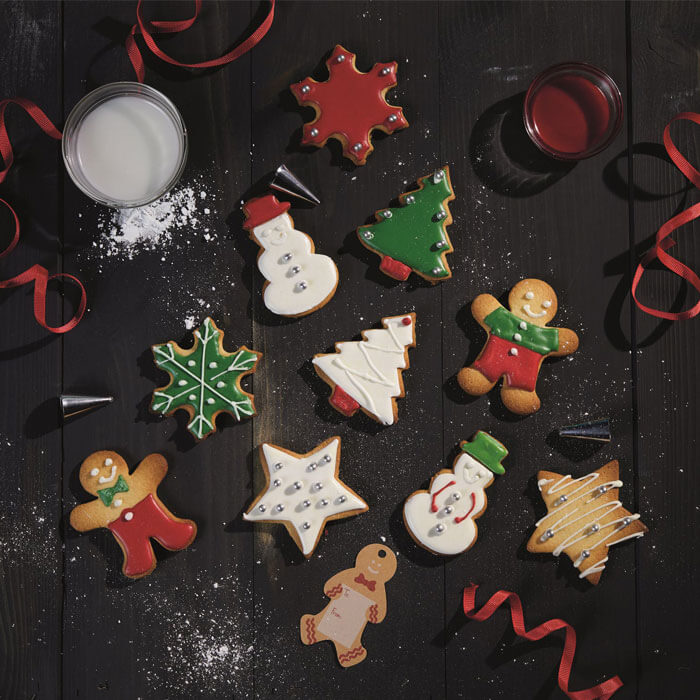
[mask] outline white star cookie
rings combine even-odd
[[[264,443],[260,446],[260,457],[266,480],[266,487],[257,497],[243,516],[245,520],[283,524],[305,557],[310,557],[318,544],[326,522],[347,517],[367,511],[369,506],[338,477],[341,439],[336,435],[305,454],[298,454],[272,444]]]

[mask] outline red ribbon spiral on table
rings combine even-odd
[[[680,312],[667,312],[644,305],[637,297],[637,288],[647,265],[656,257],[669,270],[691,284],[700,293],[700,278],[693,270],[666,252],[670,248],[675,245],[675,241],[668,236],[675,230],[700,216],[700,202],[696,204],[674,216],[663,224],[657,232],[655,245],[642,259],[636,268],[631,287],[631,292],[638,307],[643,311],[653,316],[668,320],[685,320],[695,317],[700,311],[700,301],[690,308]],[[666,126],[663,135],[664,146],[672,162],[695,187],[700,189],[700,173],[680,152],[671,139],[670,128],[675,121],[688,120],[700,125],[700,114],[692,112],[683,112],[675,116]]]
[[[208,68],[224,65],[235,60],[253,48],[266,34],[270,28],[274,18],[275,0],[270,0],[270,9],[265,18],[254,32],[240,44],[229,52],[218,58],[194,63],[184,63],[172,58],[160,49],[153,38],[153,34],[171,34],[180,32],[190,28],[196,20],[201,9],[201,0],[195,0],[195,8],[193,16],[188,19],[172,21],[147,21],[142,18],[141,11],[143,0],[139,0],[136,12],[137,23],[133,25],[125,42],[128,55],[136,74],[138,82],[144,82],[145,76],[145,68],[141,53],[135,39],[135,34],[140,33],[151,52],[161,59],[175,66],[191,68]]]
[[[72,275],[65,273],[50,274],[45,267],[35,264],[20,274],[10,279],[0,281],[0,289],[16,287],[34,283],[34,293],[33,306],[35,319],[42,327],[53,333],[62,334],[74,328],[81,320],[86,308],[86,293],[81,281]],[[49,279],[65,278],[71,280],[80,288],[81,298],[74,316],[66,323],[57,327],[49,326],[46,322],[46,296]],[[16,104],[24,109],[47,135],[59,141],[62,137],[61,133],[42,110],[33,102],[24,98],[0,99],[0,152],[5,166],[0,172],[0,184],[4,181],[13,162],[13,152],[5,124],[5,112],[8,105]],[[20,222],[15,210],[6,200],[0,198],[0,203],[9,209],[14,220],[15,230],[8,245],[0,253],[0,259],[11,253],[19,242],[20,234]]]
[[[495,593],[479,611],[475,611],[476,604],[475,600],[477,585],[472,584],[464,589],[463,598],[463,609],[466,617],[479,621],[487,620],[505,601],[510,604],[512,626],[517,635],[531,641],[537,641],[560,629],[565,629],[565,640],[558,673],[558,683],[561,690],[572,700],[608,700],[623,684],[619,677],[615,676],[593,687],[578,691],[569,691],[568,684],[576,647],[576,633],[573,627],[561,619],[551,619],[526,632],[522,604],[517,594],[502,590]]]

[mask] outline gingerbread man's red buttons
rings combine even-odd
[[[387,103],[386,94],[396,84],[397,62],[382,64],[378,63],[367,73],[359,72],[355,66],[355,55],[338,44],[326,63],[330,77],[324,82],[318,82],[309,77],[289,87],[300,105],[313,107],[317,118],[304,126],[301,144],[323,147],[330,137],[338,139],[343,144],[343,155],[358,165],[365,165],[367,157],[373,150],[371,131],[378,129],[390,134],[409,125],[401,108]]]

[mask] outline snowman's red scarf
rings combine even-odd
[[[502,590],[495,593],[479,611],[475,610],[476,605],[475,600],[477,585],[472,584],[464,589],[463,598],[463,611],[468,618],[479,621],[487,620],[505,602],[510,603],[512,627],[517,635],[531,641],[537,641],[560,629],[565,629],[565,641],[558,673],[558,681],[560,689],[572,700],[608,700],[623,684],[619,677],[615,676],[593,687],[578,691],[569,691],[568,684],[576,647],[576,633],[573,627],[561,619],[551,619],[526,632],[522,604],[517,594]]]

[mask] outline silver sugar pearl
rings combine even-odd
[[[307,471],[315,471],[317,467],[317,466],[316,462],[313,462],[309,464],[307,468]]]
[[[279,470],[282,469],[283,465],[281,462],[279,462],[275,464],[274,467],[275,470]]]
[[[303,523],[302,527],[306,530],[310,529],[311,525],[308,521]]]
[[[358,142],[353,145],[353,150],[357,152],[359,152],[362,148],[362,143]]]
[[[291,268],[291,272],[294,274],[298,274],[301,270],[301,267],[298,265],[296,265]]]
[[[321,482],[316,482],[314,485],[314,489],[318,491],[322,489],[323,487],[323,483]]]
[[[622,522],[623,527],[626,527],[630,525],[632,521],[632,518],[628,517],[625,517]]]
[[[453,507],[451,506],[446,506],[444,510],[445,513],[449,515],[450,514],[453,512]]]
[[[444,241],[438,241],[435,245],[437,249],[441,249],[447,246],[447,243]]]
[[[339,503],[344,503],[347,499],[348,498],[344,495],[340,495],[338,499]]]
[[[319,132],[317,128],[312,128],[309,133],[310,133],[310,136],[314,138],[318,136]]]
[[[366,239],[370,239],[373,238],[373,234],[371,231],[367,230],[366,230],[362,232],[362,237]]]
[[[387,219],[392,217],[392,213],[390,210],[386,210],[381,213],[383,218]]]
[[[434,182],[436,183],[440,182],[443,178],[443,171],[437,171],[434,175]]]
[[[302,94],[307,94],[310,90],[310,86],[308,85],[304,85],[301,89]]]
[[[551,539],[554,535],[553,531],[551,529],[547,529],[544,533],[541,538],[542,541],[549,539]]]
[[[581,553],[581,557],[582,559],[586,559],[590,557],[590,551],[586,550],[583,550]]]
[[[562,495],[553,503],[554,507],[558,506],[567,501],[567,497],[566,495]]]
[[[390,71],[393,70],[389,67],[385,67],[381,70],[380,74],[383,75],[387,75],[392,72]]]
[[[446,214],[443,210],[440,211],[436,213],[436,218],[437,220],[441,220],[445,219],[447,215]]]
[[[608,487],[604,485],[597,488],[598,492],[601,495],[607,492],[608,488]]]
[[[441,273],[441,269],[438,267],[436,267],[432,269],[432,274],[437,276],[438,275]]]
[[[590,534],[595,533],[599,531],[600,529],[600,525],[596,523],[595,523],[591,526],[590,530]]]
[[[279,512],[282,512],[284,509],[284,505],[280,503],[276,506],[276,510]]]
[[[344,61],[345,61],[345,55],[341,54],[337,56],[336,61],[336,62],[341,63]]]
[[[322,500],[321,498],[320,505],[326,507],[327,506],[329,502],[328,499],[324,498]]]
[[[281,484],[282,483],[280,479],[276,479],[273,481],[273,485],[276,487],[279,487]]]
[[[333,460],[332,459],[330,455],[326,455],[322,458],[325,463],[329,463]]]
[[[260,504],[258,507],[259,512],[263,513],[266,511],[266,507],[264,504]]]
[[[289,262],[292,258],[293,257],[292,253],[288,252],[283,255],[283,259],[285,262]]]
[[[294,487],[296,490],[300,490],[301,489],[303,485],[301,481],[298,481],[294,482]]]
[[[299,289],[304,290],[306,289],[308,285],[306,281],[302,280],[301,281],[296,284],[298,285],[296,285]]]
[[[307,499],[303,501],[302,504],[305,508],[307,508],[311,506],[311,501]]]
[[[460,492],[455,492],[452,494],[452,498],[455,502],[456,501],[460,500],[461,496]]]
[[[435,526],[437,527],[435,528],[437,533],[440,533],[444,532],[445,528],[445,525],[441,523]]]
[[[391,114],[388,118],[388,122],[391,123],[392,123],[396,122],[398,118],[396,114]]]
[[[406,204],[411,204],[415,203],[415,196],[411,195],[407,195],[404,200]]]

